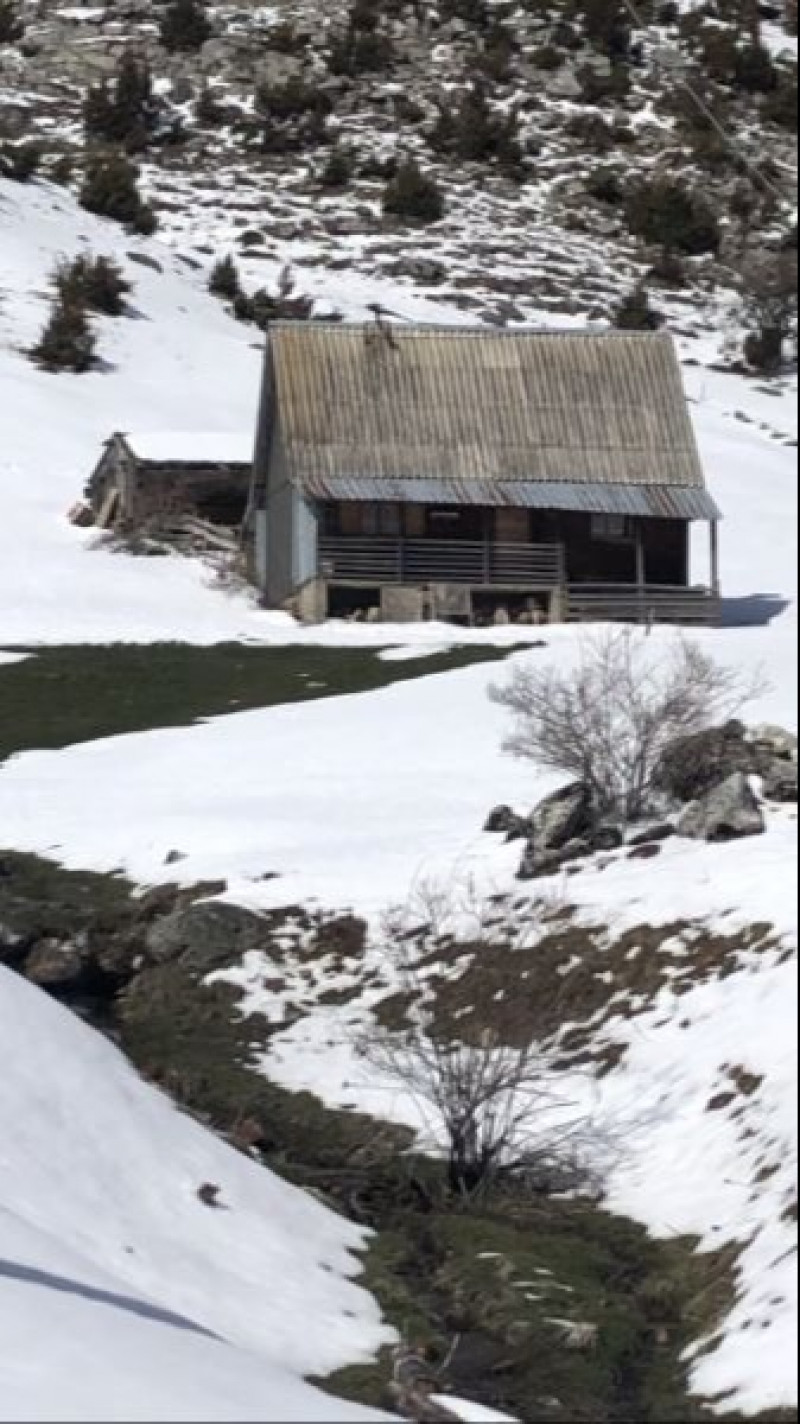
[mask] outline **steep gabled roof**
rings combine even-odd
[[[274,323],[268,339],[269,376],[288,477],[311,497],[432,500],[606,509],[696,518],[714,517],[718,512],[707,494],[674,346],[668,334],[554,332],[404,326],[311,323]]]

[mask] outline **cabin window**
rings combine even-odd
[[[591,518],[591,537],[594,541],[613,542],[629,542],[634,536],[632,520],[626,516],[615,514],[593,514]]]
[[[426,536],[442,540],[454,539],[480,541],[484,536],[484,514],[482,509],[474,506],[429,506],[426,510]]]
[[[365,535],[381,537],[399,537],[401,529],[400,506],[394,502],[373,501],[363,504],[363,531]]]

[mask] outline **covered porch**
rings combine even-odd
[[[492,606],[486,594],[508,595],[512,608],[527,594],[528,604],[553,621],[614,620],[712,623],[719,607],[717,521],[710,522],[710,586],[691,587],[689,563],[689,523],[688,519],[512,507],[354,500],[325,502],[319,510],[318,569],[328,588],[361,588],[455,586],[475,596],[461,600],[465,616],[478,607]]]

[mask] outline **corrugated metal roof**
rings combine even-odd
[[[460,502],[480,485],[486,489],[488,502],[496,502],[501,488],[510,484],[703,489],[703,475],[673,343],[665,333],[588,333],[278,322],[270,328],[269,350],[278,416],[289,476],[312,496],[347,498],[333,493],[342,480],[369,481],[372,486],[403,486],[405,498],[423,498],[421,481],[436,481],[437,498]]]
[[[307,491],[315,497],[339,500],[408,501],[436,504],[458,503],[482,506],[495,505],[656,518],[674,518],[688,520],[712,520],[721,518],[719,507],[704,487],[602,484],[532,481],[461,481],[456,487],[451,481],[426,478],[391,480],[381,478],[334,476],[325,481],[324,486]]]

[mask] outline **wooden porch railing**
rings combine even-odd
[[[720,619],[720,599],[709,588],[645,584],[641,586],[612,584],[569,584],[567,592],[566,618],[572,622],[593,621],[711,625]]]
[[[466,585],[551,590],[564,582],[564,551],[560,544],[493,543],[476,541],[325,536],[320,539],[319,560],[322,577],[335,581],[389,584],[457,583]]]

